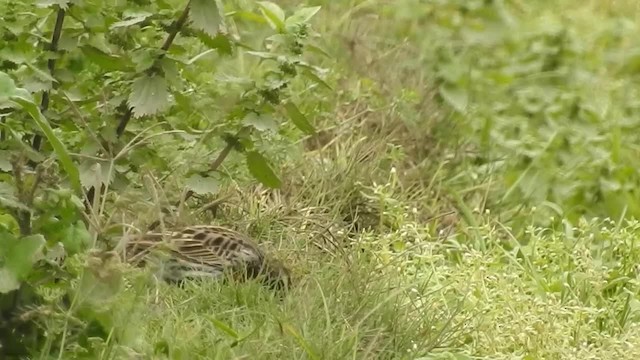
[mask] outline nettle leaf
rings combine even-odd
[[[135,65],[135,72],[141,73],[151,68],[155,64],[157,60],[163,53],[162,49],[152,48],[141,48],[130,53],[131,60]]]
[[[247,165],[251,174],[259,181],[266,186],[273,188],[279,188],[281,185],[281,181],[278,177],[273,170],[265,157],[256,151],[246,152]]]
[[[217,193],[219,186],[219,182],[217,178],[211,177],[205,177],[198,174],[194,174],[187,178],[186,183],[187,187],[191,190],[197,194],[201,195],[211,193]]]
[[[294,125],[307,134],[311,135],[315,134],[315,130],[313,126],[307,119],[300,111],[298,107],[292,102],[288,102],[284,105],[286,110],[289,117],[294,124]]]
[[[221,11],[222,7],[220,3],[216,0],[192,0],[190,4],[190,10],[189,15],[193,25],[197,29],[202,31],[212,37],[216,36],[224,19]]]
[[[42,250],[46,241],[43,236],[39,234],[25,237],[19,239],[5,232],[0,238],[0,262],[4,265],[0,269],[0,293],[5,293],[19,288],[19,282],[28,276],[35,262],[42,257]]]
[[[233,43],[228,35],[220,33],[213,37],[210,36],[206,33],[202,32],[198,32],[198,37],[202,43],[211,49],[215,49],[219,54],[224,55],[233,55]]]
[[[99,66],[103,69],[109,71],[124,71],[128,69],[129,65],[126,60],[120,57],[111,55],[106,53],[95,47],[89,45],[81,46],[81,50],[83,53],[90,61]]]
[[[272,2],[266,1],[262,1],[257,3],[260,7],[261,12],[267,21],[274,30],[281,31],[285,28],[285,14],[283,10],[276,4]]]
[[[0,71],[0,108],[10,107],[15,108],[15,104],[10,99],[15,96],[20,96],[26,99],[32,99],[29,91],[17,87],[15,82],[7,73]]]
[[[87,229],[83,222],[79,221],[76,223],[68,226],[63,230],[62,243],[69,254],[72,255],[80,252],[86,249],[91,245],[92,239],[91,235]]]
[[[18,198],[15,196],[13,187],[9,184],[4,182],[0,182],[0,203],[3,207],[22,210],[30,212],[31,211],[27,206],[20,202]]]
[[[81,182],[84,187],[99,186],[103,184],[110,184],[114,176],[114,172],[111,171],[109,161],[105,160],[98,160],[88,159],[81,162],[79,166],[80,178]]]
[[[25,63],[25,66],[30,69],[33,73],[38,79],[46,82],[57,83],[58,83],[58,80],[53,77],[48,71],[45,71],[29,63]]]
[[[287,28],[290,29],[298,25],[308,23],[313,16],[321,9],[321,6],[316,6],[314,7],[306,7],[296,11],[293,15],[286,19],[285,23]]]
[[[168,107],[168,89],[166,81],[163,77],[157,75],[151,76],[144,75],[135,80],[132,86],[132,90],[128,100],[130,105],[134,108],[134,116],[139,117],[145,115],[152,115],[165,109]]]
[[[260,131],[273,131],[273,132],[277,131],[278,125],[272,116],[266,115],[257,114],[253,112],[249,112],[242,121],[243,125],[251,126]]]

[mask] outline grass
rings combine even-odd
[[[283,189],[272,191],[240,182],[220,191],[226,199],[216,219],[207,213],[187,215],[188,222],[227,223],[258,238],[268,250],[292,264],[298,285],[282,300],[253,283],[226,286],[216,283],[189,284],[184,290],[153,281],[149,274],[116,264],[104,274],[78,260],[78,271],[86,277],[75,286],[83,297],[74,302],[74,312],[91,312],[111,333],[79,338],[77,329],[93,325],[76,323],[70,312],[46,321],[48,332],[66,336],[57,358],[90,358],[227,359],[634,359],[640,356],[638,263],[640,256],[636,241],[640,232],[637,199],[638,170],[632,165],[638,154],[637,88],[638,6],[635,1],[431,1],[324,2],[316,27],[333,55],[335,93],[326,100],[317,122],[322,134],[299,143],[283,165]],[[41,351],[43,360],[60,344],[50,344]],[[126,219],[144,225],[148,218],[133,218],[130,208]]]

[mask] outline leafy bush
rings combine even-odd
[[[66,298],[69,316],[77,316],[86,328],[61,334],[90,336],[93,321],[106,328],[109,320],[95,312],[87,314],[78,296],[97,299],[95,286],[111,294],[118,286],[117,275],[104,274],[105,254],[86,253],[89,248],[109,249],[115,245],[100,241],[114,224],[115,211],[104,208],[131,188],[140,189],[143,171],[153,171],[154,177],[173,177],[183,179],[177,186],[190,189],[181,202],[196,194],[215,194],[221,183],[241,180],[245,171],[267,187],[278,187],[281,181],[271,163],[284,159],[278,150],[300,135],[316,132],[307,115],[314,102],[300,105],[296,93],[330,87],[320,78],[325,71],[303,60],[307,52],[323,53],[312,43],[316,37],[308,23],[320,7],[301,8],[287,16],[277,4],[262,1],[257,7],[223,8],[221,1],[196,0],[187,2],[167,1],[105,4],[100,2],[3,3],[0,48],[0,166],[0,238],[2,242],[0,288],[3,334],[10,334],[25,306],[56,304]],[[223,172],[219,166],[234,149],[242,155],[248,171],[241,169],[237,160]],[[28,328],[22,335],[9,335],[30,346],[34,340]],[[46,342],[54,344],[56,334],[49,333]],[[208,154],[217,150],[221,151],[213,162]],[[55,290],[59,294],[53,297],[41,294]],[[4,345],[3,352],[20,351]]]

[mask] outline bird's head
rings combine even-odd
[[[281,291],[285,291],[291,288],[292,284],[292,274],[290,270],[283,263],[277,260],[273,259],[265,262],[263,269],[264,283],[271,288],[275,290]]]

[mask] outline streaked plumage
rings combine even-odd
[[[263,277],[264,283],[273,288],[283,288],[289,285],[290,277],[290,272],[283,264],[276,260],[268,258],[251,239],[235,231],[217,226],[200,225],[187,227],[176,231],[169,231],[157,233],[149,233],[130,238],[126,244],[126,260],[134,264],[142,265],[148,261],[153,254],[167,255],[163,265],[163,278],[170,282],[180,282],[184,280],[202,277],[219,277],[228,271],[235,279],[242,280],[249,278]]]

